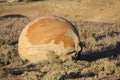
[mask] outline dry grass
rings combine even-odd
[[[104,80],[102,79],[109,80],[119,80],[120,78],[120,26],[119,24],[120,18],[119,14],[120,8],[118,7],[120,3],[119,0],[87,0],[79,0],[61,1],[52,0],[50,1],[46,1],[31,3],[6,4],[1,4],[0,2],[0,15],[2,16],[0,19],[0,76],[0,80],[54,80],[68,80],[72,79],[83,80],[89,79],[94,80]],[[49,15],[56,15],[64,17],[70,20],[75,25],[76,25],[79,32],[81,42],[80,44],[83,48],[81,55],[78,59],[77,61],[72,61],[70,60],[62,63],[58,63],[54,62],[55,63],[44,62],[36,66],[32,66],[32,65],[25,67],[24,66],[28,63],[22,61],[18,54],[17,48],[17,44],[19,36],[22,30],[25,26],[29,22],[39,16],[45,15]],[[57,56],[53,54],[54,55],[49,55],[49,57],[53,57],[53,61],[55,59],[56,61]],[[11,15],[9,14],[13,14],[15,15]],[[51,51],[51,53],[55,53],[53,52]],[[7,16],[4,15],[8,14]],[[20,14],[22,15],[17,15]]]

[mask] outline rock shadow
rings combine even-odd
[[[77,29],[79,33],[81,41],[80,46],[85,50],[81,50],[77,58],[77,60],[81,60],[92,61],[97,60],[103,58],[117,58],[117,59],[119,58],[120,59],[119,55],[120,53],[120,39],[119,41],[120,32],[119,25],[118,25],[114,23],[104,22],[100,22],[84,21],[71,21],[76,27],[77,25]],[[114,40],[115,44],[114,46],[111,45],[107,46],[108,42],[111,42],[111,44]],[[95,44],[95,47],[97,47],[97,49],[92,49]]]
[[[78,56],[78,60],[84,60],[89,61],[93,61],[103,58],[110,57],[108,58],[114,57],[112,58],[117,58],[118,55],[120,55],[120,42],[117,42],[117,43],[116,47],[115,47],[111,49],[108,48],[103,50],[104,51],[88,51],[83,54],[82,54]]]

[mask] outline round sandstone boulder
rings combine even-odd
[[[67,20],[60,17],[52,16],[43,16],[28,24],[23,30],[20,36],[18,45],[18,49],[20,57],[24,60],[27,60],[31,62],[32,63],[38,63],[42,61],[63,61],[73,58],[71,57],[75,57],[81,49],[79,45],[79,38],[78,33],[75,27],[69,22]]]

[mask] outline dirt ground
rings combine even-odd
[[[30,2],[24,3],[26,2],[16,3],[0,3],[0,80],[120,80],[120,0],[48,0],[44,1],[34,2]],[[25,65],[29,62],[21,61],[23,60],[19,57],[17,47],[19,36],[23,28],[30,22],[39,17],[45,15],[55,15],[63,17],[67,19],[73,23],[76,27],[79,33],[82,49],[82,51],[80,57],[79,55],[77,60],[69,60],[61,63],[53,62],[54,63],[46,62],[41,63],[38,65],[31,65],[27,66]]]

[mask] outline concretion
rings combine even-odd
[[[28,24],[23,30],[20,36],[18,46],[18,50],[21,58],[25,60],[27,59],[28,60],[32,63],[38,63],[42,61],[53,61],[55,60],[60,61],[60,60],[62,61],[70,59],[76,55],[81,49],[79,45],[79,38],[77,30],[70,22],[63,18],[54,16],[43,16]]]

